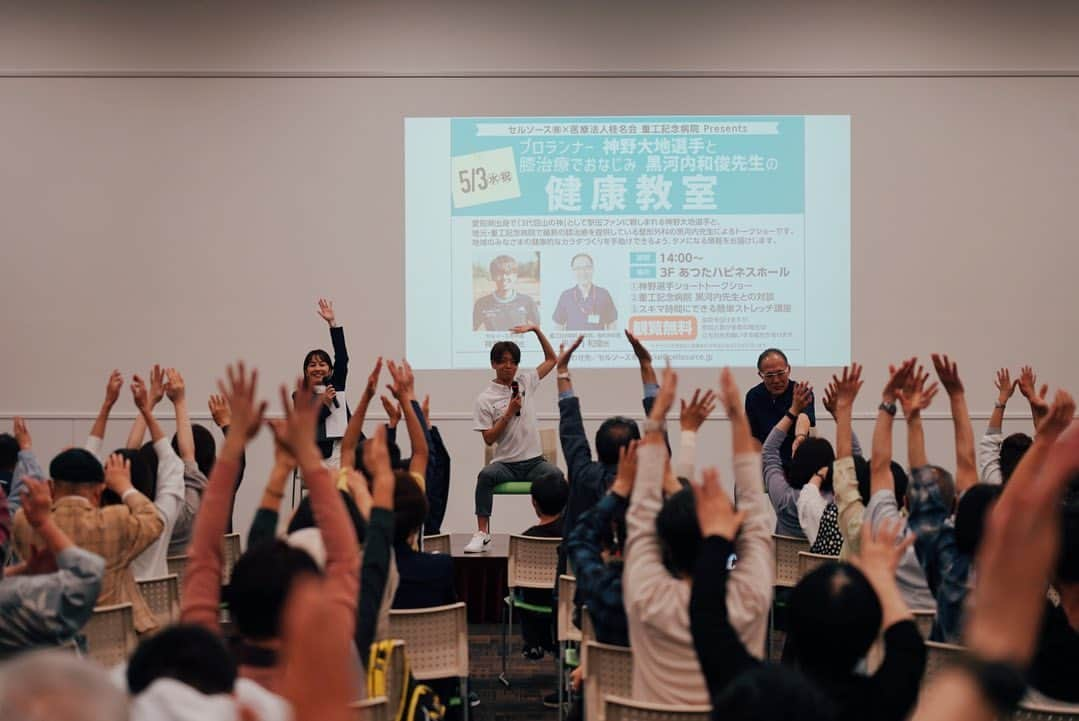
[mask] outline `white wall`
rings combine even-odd
[[[313,304],[320,293],[336,298],[353,357],[351,399],[375,356],[403,353],[402,117],[425,115],[640,113],[848,113],[852,115],[854,356],[868,365],[858,427],[866,440],[885,364],[906,354],[945,349],[959,356],[976,418],[985,419],[993,401],[992,369],[1032,361],[1050,383],[1068,383],[1079,349],[1072,336],[1073,278],[1079,259],[1069,212],[1079,189],[1079,43],[1079,10],[1062,5],[958,3],[924,12],[851,3],[660,4],[590,3],[233,3],[224,9],[207,4],[22,2],[0,8],[0,218],[8,270],[0,287],[0,337],[7,339],[0,381],[0,419],[28,413],[42,457],[82,439],[93,417],[107,372],[118,365],[127,375],[158,360],[184,369],[196,411],[228,360],[243,357],[262,367],[265,393],[294,375],[307,348],[329,345]],[[483,372],[423,373],[419,389],[433,394],[434,417],[455,455],[448,529],[470,527],[472,484],[482,453],[469,421],[471,398],[486,380]],[[636,373],[577,372],[591,434],[604,416],[639,409]],[[251,517],[268,467],[270,445],[265,435],[255,443],[236,515],[242,525]],[[497,502],[495,530],[525,527],[530,512],[523,498]],[[709,423],[703,462],[722,463],[729,446],[724,422]],[[929,427],[931,452],[945,461],[951,456],[950,424],[937,415]],[[548,424],[556,422],[553,383],[540,396]],[[714,372],[683,373],[685,386],[714,383]],[[108,446],[122,442],[125,421],[112,423]],[[827,372],[797,372],[823,386]],[[755,381],[748,369],[737,376],[744,387]],[[131,418],[126,398],[116,417]]]

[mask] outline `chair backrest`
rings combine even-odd
[[[423,551],[429,553],[438,553],[446,555],[451,555],[451,547],[450,534],[446,533],[430,535],[423,536]]]
[[[406,646],[405,641],[398,639],[375,642],[379,644],[389,643],[390,648],[386,665],[385,682],[384,688],[380,690],[374,689],[369,685],[367,689],[368,694],[378,693],[386,697],[391,708],[390,713],[397,716],[398,706],[404,702],[403,696],[407,680]],[[372,673],[371,666],[368,666],[368,679]],[[373,650],[376,645],[372,645]]]
[[[936,618],[936,612],[933,610],[916,609],[912,611],[915,623],[923,640],[928,641]]]
[[[711,706],[681,705],[665,705],[633,700],[629,698],[609,695],[605,699],[605,721],[711,721]]]
[[[382,696],[355,702],[349,704],[349,708],[352,712],[352,719],[355,721],[391,721],[391,712],[389,703],[387,697]]]
[[[1071,704],[1062,705],[1022,702],[1011,717],[1011,721],[1079,721],[1079,706]]]
[[[799,563],[798,552],[809,552],[810,545],[806,539],[774,534],[775,564],[775,586],[782,587],[794,587],[798,581]]]
[[[798,560],[798,579],[799,581],[820,566],[830,562],[838,562],[838,556],[819,554],[803,551],[799,551],[797,556]]]
[[[187,555],[179,555],[177,556],[170,556],[166,559],[168,574],[177,576],[179,585],[182,588],[188,557]]]
[[[539,430],[541,445],[541,454],[546,461],[554,465],[558,465],[558,453],[559,441],[557,428],[544,428]],[[484,444],[484,466],[488,465],[492,462],[494,450],[494,446],[490,445]]]
[[[585,681],[585,721],[603,721],[605,712],[603,700],[606,695],[629,696],[632,692],[633,660],[631,648],[598,643],[591,641],[584,644],[583,662]]]
[[[223,543],[222,584],[228,584],[230,580],[233,567],[241,555],[241,541],[239,533],[233,533],[224,535]]]
[[[596,640],[595,630],[587,606],[582,606],[581,611],[581,642],[583,643]]]
[[[558,600],[556,629],[558,641],[581,641],[582,633],[573,623],[572,617],[573,613],[576,581],[574,576],[563,574],[558,577]]]
[[[88,655],[108,668],[125,662],[135,648],[138,641],[133,619],[133,606],[129,603],[96,607],[90,619],[83,628],[81,632],[86,641]]]
[[[468,632],[466,607],[463,601],[448,605],[419,609],[396,609],[390,611],[390,636],[405,641],[408,660],[413,676],[420,680],[454,677],[467,677],[469,670]]]
[[[178,622],[180,615],[179,580],[178,576],[173,574],[162,577],[137,581],[138,589],[149,607],[159,625],[163,627]]]
[[[927,641],[925,643],[927,655],[923,683],[951,662],[959,658],[966,652],[964,647],[952,644]]]
[[[557,571],[557,554],[562,538],[544,538],[511,534],[509,538],[509,546],[507,568],[507,584],[509,588],[529,588],[554,589]]]

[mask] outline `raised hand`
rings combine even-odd
[[[1039,436],[1043,436],[1048,440],[1053,440],[1062,434],[1072,422],[1075,414],[1075,402],[1070,394],[1062,389],[1057,391],[1051,406],[1045,415],[1041,418],[1036,431]]]
[[[556,367],[560,372],[568,370],[570,360],[574,351],[579,347],[583,340],[583,335],[579,335],[567,350],[564,344],[560,344],[558,358],[556,363]]]
[[[629,342],[639,363],[643,365],[652,365],[652,357],[650,353],[640,341],[627,329],[624,332],[628,342]]]
[[[332,327],[334,326],[336,319],[332,301],[323,298],[319,298],[318,303],[318,315]]]
[[[39,528],[50,520],[52,499],[48,483],[44,481],[30,477],[25,477],[22,493],[22,508],[30,525],[34,528]]]
[[[637,452],[639,441],[635,439],[630,441],[628,445],[619,448],[619,460],[615,479],[611,487],[611,491],[624,498],[629,498],[635,483],[637,472]]]
[[[812,403],[813,397],[812,386],[806,381],[796,383],[792,398],[791,411],[796,417]]]
[[[151,412],[153,407],[151,401],[150,396],[145,383],[139,375],[135,374],[132,379],[130,386],[134,403],[137,409],[145,415]]]
[[[217,383],[219,391],[224,398],[231,414],[231,421],[228,434],[240,438],[245,442],[255,436],[262,424],[267,405],[265,401],[256,401],[258,371],[253,369],[248,375],[244,364],[241,360],[235,367],[231,365],[227,366],[226,373],[228,385],[220,379]],[[304,395],[310,396],[309,392]]]
[[[120,390],[123,384],[123,377],[118,369],[114,369],[111,373],[107,382],[105,394],[105,405],[112,407],[118,400]]]
[[[224,395],[215,394],[211,394],[208,399],[208,408],[215,424],[220,428],[224,428],[231,425],[231,412],[228,401]]]
[[[1023,366],[1017,384],[1022,395],[1028,400],[1034,420],[1035,427],[1050,409],[1047,401],[1048,385],[1044,383],[1039,389],[1037,385],[1037,377],[1031,366]]]
[[[387,363],[387,367],[391,376],[393,383],[386,386],[400,403],[406,403],[410,401],[414,394],[414,374],[407,360],[402,360],[399,365],[390,359]]]
[[[826,386],[822,399],[822,405],[834,419],[835,418],[836,388],[836,382],[833,378]]]
[[[744,406],[740,391],[729,368],[725,367],[720,373],[719,382],[720,387],[719,398],[728,417],[733,417],[737,415],[744,414]]]
[[[386,434],[384,428],[378,428],[374,434],[363,443],[363,456],[364,466],[371,475],[373,480],[381,474],[392,474],[392,468],[386,438]]]
[[[514,334],[521,334],[525,333],[532,332],[539,330],[539,326],[535,324],[521,324],[510,328],[510,332]]]
[[[691,400],[687,405],[685,400],[681,399],[680,427],[684,431],[697,431],[704,421],[716,408],[717,400],[715,393],[709,389],[702,396],[700,389],[696,389]]]
[[[1020,373],[1019,377],[1016,381],[1017,386],[1023,396],[1028,399],[1037,394],[1037,377],[1032,367],[1028,365],[1022,367]]]
[[[861,377],[863,368],[861,364],[853,363],[844,368],[841,374],[833,376],[831,383],[834,387],[833,400],[834,410],[852,408],[854,401],[864,382]]]
[[[882,400],[886,403],[893,403],[896,399],[913,373],[917,362],[916,358],[913,357],[904,361],[897,366],[889,365],[889,378],[885,386],[882,391]]]
[[[363,392],[364,402],[368,403],[373,399],[377,392],[378,382],[383,363],[383,358],[379,356],[368,378]]]
[[[156,364],[152,367],[150,374],[149,399],[152,405],[151,407],[155,407],[164,398],[165,392],[165,371],[160,365]]]
[[[391,428],[395,428],[400,420],[402,413],[400,406],[398,405],[386,395],[381,395],[380,398],[382,405],[388,417],[387,425]]]
[[[421,410],[425,418],[430,426],[430,419],[431,421],[430,412],[430,398],[429,394],[425,394],[423,401],[421,405]]]
[[[745,512],[736,510],[735,506],[720,484],[720,476],[718,470],[714,467],[703,469],[700,483],[690,484],[695,498],[696,511],[702,537],[719,536],[730,541],[734,540],[746,516]]]
[[[670,362],[668,357],[661,378],[660,390],[657,395],[651,412],[649,418],[656,421],[663,422],[673,403],[677,389],[677,374],[671,367]]]
[[[1010,399],[1019,384],[1019,380],[1012,381],[1008,368],[1002,368],[997,371],[995,381],[995,386],[998,391],[998,402],[1003,405]]]
[[[318,399],[304,390],[302,377],[297,379],[293,396],[295,403],[290,400],[287,388],[283,383],[280,388],[280,396],[285,416],[284,420],[274,420],[269,423],[278,442],[304,466],[304,460],[311,461],[311,453],[321,456],[314,441],[319,414]]]
[[[106,487],[118,495],[122,496],[125,492],[133,487],[131,481],[130,462],[120,454],[114,453],[109,456],[104,467],[104,478]]]
[[[13,421],[13,433],[20,451],[32,449],[32,438],[25,421],[22,417],[16,416]]]
[[[910,417],[928,408],[939,389],[939,385],[936,381],[930,385],[926,385],[930,375],[922,366],[918,366],[917,370],[909,375],[902,389],[899,390],[897,397],[903,409],[904,416]]]
[[[185,382],[180,372],[174,368],[168,368],[165,370],[166,380],[165,393],[173,404],[185,400]]]
[[[957,363],[951,361],[946,354],[932,354],[932,358],[935,369],[941,384],[950,397],[964,393],[964,388],[958,372]]]

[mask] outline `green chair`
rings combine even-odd
[[[556,428],[540,429],[541,449],[542,455],[547,462],[557,466],[558,458],[558,436]],[[508,481],[494,486],[493,495],[529,495],[531,490],[531,483],[523,481]],[[488,465],[492,462],[494,446],[485,446],[484,466]]]

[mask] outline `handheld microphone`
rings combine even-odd
[[[320,384],[313,387],[316,394],[323,395],[327,389],[327,385]],[[339,403],[335,396],[332,400],[332,403],[335,408],[339,408]]]
[[[519,395],[519,384],[517,381],[513,381],[511,384],[512,397],[516,399]],[[520,416],[521,414],[520,410],[516,411],[516,416]]]

